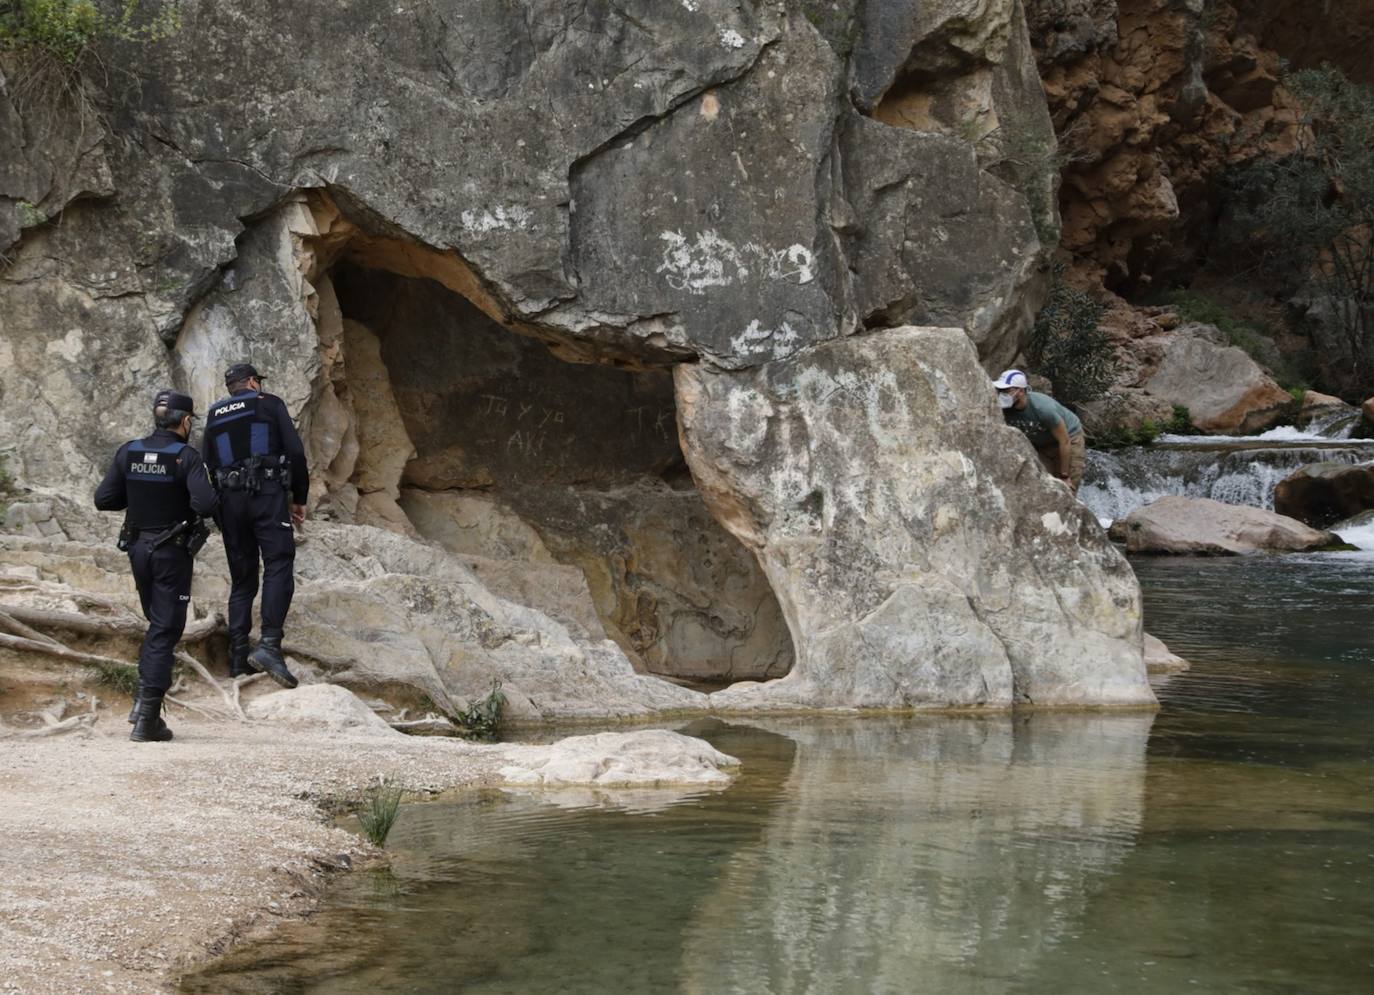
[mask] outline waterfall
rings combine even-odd
[[[1170,495],[1210,498],[1222,502],[1272,509],[1274,489],[1278,482],[1302,466],[1322,462],[1362,463],[1374,459],[1374,441],[1335,439],[1286,427],[1253,437],[1194,437],[1166,436],[1153,446],[1088,452],[1080,499],[1102,522],[1115,520],[1160,497]]]

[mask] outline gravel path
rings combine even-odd
[[[346,736],[272,726],[249,726],[174,718],[175,743],[130,744],[122,715],[106,715],[90,736],[0,741],[0,991],[34,993],[166,991],[183,969],[224,949],[268,917],[297,915],[311,908],[328,871],[349,865],[370,851],[361,837],[330,825],[320,803],[358,793],[381,777],[413,790],[433,791],[494,781],[501,760],[497,751],[452,740]]]

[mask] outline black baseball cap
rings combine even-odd
[[[165,407],[169,410],[176,410],[183,411],[195,416],[193,399],[188,395],[165,388],[156,393],[153,404],[154,410]]]
[[[230,385],[250,378],[265,379],[251,363],[237,363],[226,369],[225,378],[226,388]]]

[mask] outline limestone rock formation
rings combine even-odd
[[[1315,528],[1323,529],[1374,508],[1374,464],[1321,463],[1304,466],[1275,485],[1274,506],[1278,513],[1289,516]]]
[[[1029,444],[1003,424],[969,341],[959,330],[907,328],[876,336],[844,340],[743,373],[678,367],[679,410],[686,455],[704,497],[722,523],[758,555],[783,604],[798,656],[787,678],[764,685],[738,685],[712,697],[718,707],[1005,705],[1013,702],[1139,704],[1151,700],[1140,662],[1140,605],[1134,575],[1089,514],[1065,489],[1040,472]]]
[[[1279,421],[1291,406],[1292,398],[1242,350],[1233,346],[1218,345],[1199,335],[1177,332],[1167,343],[1158,369],[1143,385],[1146,392],[1167,403],[1187,406],[1196,427],[1208,432],[1245,435],[1261,431]]]
[[[250,719],[303,725],[335,732],[391,737],[400,735],[352,692],[340,686],[328,684],[305,685],[290,691],[280,691],[257,698],[245,710]]]
[[[1152,675],[1171,674],[1189,670],[1191,666],[1188,661],[1170,651],[1167,645],[1149,633],[1145,633],[1144,642],[1144,652],[1147,671]]]
[[[413,689],[457,708],[502,680],[518,717],[629,715],[796,700],[831,706],[1146,702],[1135,582],[1086,517],[1027,461],[1008,462],[977,362],[1010,362],[1044,293],[1047,249],[1056,234],[1054,140],[1019,0],[806,4],[733,0],[441,1],[406,10],[357,2],[186,4],[179,32],[153,45],[112,42],[102,58],[137,70],[90,83],[104,126],[49,139],[38,116],[0,85],[0,196],[0,453],[22,489],[14,519],[33,570],[129,595],[106,549],[117,522],[90,512],[86,497],[117,443],[146,430],[151,391],[170,383],[209,403],[229,362],[252,359],[299,419],[312,461],[312,500],[287,643],[315,675],[367,687]],[[839,521],[805,573],[802,536],[757,542],[705,468],[731,467],[733,438],[700,401],[790,408],[775,387],[821,358],[833,384],[882,383],[870,453],[798,470],[807,454],[787,443],[770,453],[780,482],[806,475],[828,503],[795,521],[879,502]],[[857,644],[823,627],[832,609],[853,637],[878,635],[855,672],[834,651]],[[197,598],[223,597],[222,557],[212,544],[199,565]],[[943,495],[936,521],[903,475],[916,470]],[[739,680],[768,681],[793,669],[778,691],[702,693]],[[894,449],[883,426],[893,404],[911,438]],[[892,330],[910,321],[960,327],[956,334]],[[912,577],[936,578],[947,564],[955,572],[927,598]],[[952,425],[925,426],[914,398],[946,418]],[[795,518],[758,498],[752,515]],[[731,468],[730,484],[750,491],[750,470]],[[0,65],[5,82],[23,69],[7,55]],[[973,514],[962,503],[975,494],[992,503]],[[882,550],[868,526],[900,541]],[[678,422],[693,438],[684,462]]]
[[[1302,395],[1296,421],[1299,426],[1307,426],[1317,421],[1324,421],[1347,414],[1352,418],[1357,416],[1357,410],[1338,397],[1307,389]]]
[[[703,740],[662,729],[568,737],[548,745],[502,746],[501,753],[509,762],[500,773],[509,784],[554,787],[568,784],[601,787],[642,787],[662,785],[694,785],[715,786],[729,783],[739,761],[713,748]]]
[[[1101,325],[1115,349],[1117,372],[1114,385],[1100,398],[1084,405],[1081,415],[1089,432],[1094,435],[1120,428],[1134,428],[1149,420],[1157,426],[1168,424],[1177,407],[1187,408],[1194,428],[1214,434],[1253,434],[1269,428],[1289,417],[1293,399],[1264,368],[1242,350],[1227,343],[1226,337],[1216,326],[1182,321],[1174,309],[1167,307],[1134,308],[1113,295],[1108,295]]]
[[[1209,499],[1166,496],[1136,510],[1126,518],[1113,524],[1111,532],[1130,552],[1215,555],[1233,555],[1267,552],[1293,552],[1317,549],[1340,542],[1336,535],[1308,527],[1295,519],[1254,507],[1231,505]]]
[[[1191,0],[1032,0],[1027,5],[1034,45],[1056,129],[1067,156],[1061,199],[1065,247],[1109,289],[1134,293],[1171,274],[1188,274],[1197,263],[1196,240],[1178,234],[1207,224],[1211,184],[1228,166],[1268,152],[1292,150],[1297,117],[1293,101],[1279,84],[1280,54],[1257,39],[1252,25],[1237,16],[1248,4]]]

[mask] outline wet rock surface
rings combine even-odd
[[[1368,464],[1319,463],[1303,467],[1279,482],[1274,489],[1274,505],[1277,512],[1299,520],[1315,528],[1325,529],[1340,521],[1354,517],[1374,507],[1374,465]]]
[[[1179,554],[1234,555],[1267,552],[1294,552],[1318,549],[1341,542],[1333,533],[1312,529],[1296,519],[1258,508],[1226,504],[1209,499],[1166,496],[1138,509],[1112,525],[1111,534],[1131,552]]]

